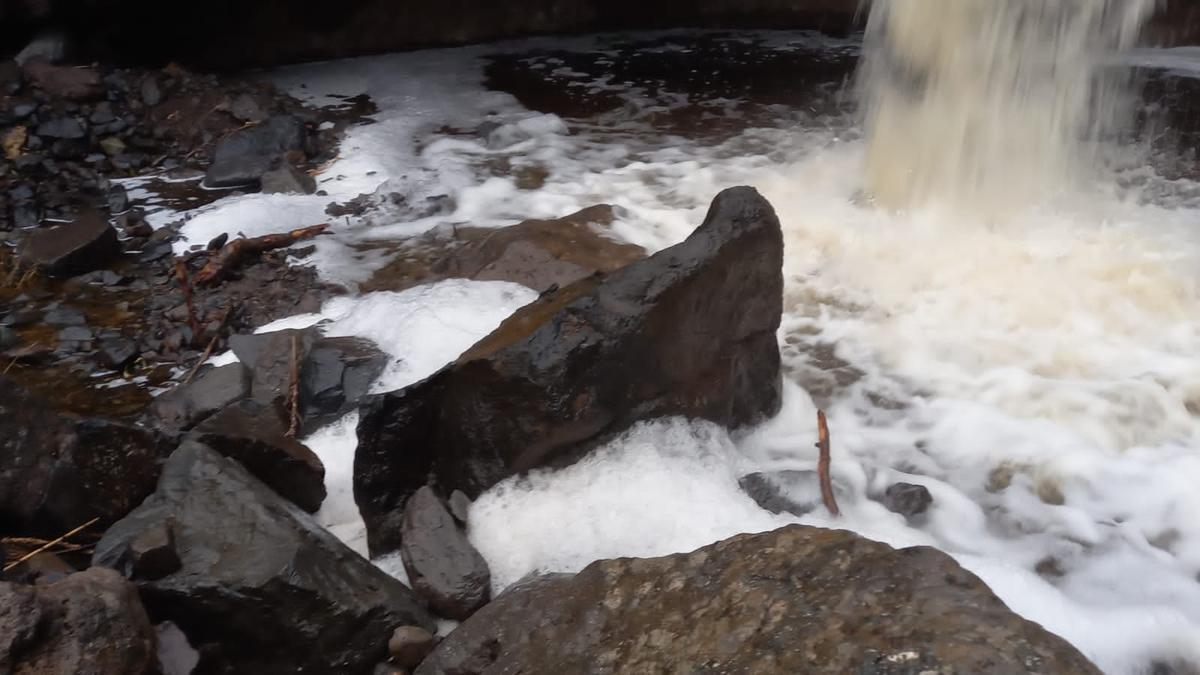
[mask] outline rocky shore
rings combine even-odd
[[[846,531],[794,525],[660,558],[600,560],[577,574],[537,574],[502,590],[470,537],[473,500],[507,479],[570,466],[641,423],[674,416],[743,432],[780,412],[784,386],[778,333],[785,307],[784,234],[773,206],[750,186],[723,189],[687,239],[655,254],[607,235],[618,208],[607,204],[500,228],[436,228],[403,241],[357,291],[397,292],[452,279],[519,283],[538,296],[452,362],[412,385],[382,394],[371,388],[391,362],[383,346],[362,338],[326,335],[321,325],[254,333],[277,319],[313,312],[346,289],[323,283],[302,261],[325,224],[259,237],[226,237],[179,251],[179,223],[160,223],[147,184],[180,210],[243,192],[315,193],[314,170],[336,154],[339,135],[368,109],[314,109],[254,79],[199,74],[176,65],[154,70],[33,61],[0,63],[0,586],[0,672],[128,674],[287,673],[414,674],[695,672],[920,674],[927,673],[1099,673],[1073,645],[1008,608],[982,580],[934,548],[894,548]],[[368,559],[327,530],[315,516],[331,498],[326,466],[303,438],[354,414],[353,498],[366,530]],[[768,471],[736,476],[743,491],[766,512],[802,515],[829,508],[820,471]],[[935,498],[921,485],[890,481],[869,497],[904,519],[922,519]],[[369,216],[384,194],[330,207],[329,218]],[[493,79],[538,77],[499,57],[489,70]],[[376,562],[399,557],[394,576]],[[1190,84],[1167,92],[1191,101]]]

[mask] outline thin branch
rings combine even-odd
[[[221,318],[218,322],[215,333],[196,363],[182,382],[185,385],[190,383],[203,365],[211,355],[220,338],[223,329],[232,311],[232,305],[228,305],[224,311]]]
[[[191,281],[185,260],[177,260],[175,265],[176,273],[181,286],[184,297],[187,310],[189,323],[192,333],[192,337],[191,344],[195,344],[200,336],[200,328],[194,305]]]
[[[25,555],[4,567],[2,571],[7,572],[37,555],[57,545],[72,536],[99,522],[100,518],[96,517],[86,523],[47,543]]]
[[[818,473],[823,503],[831,515],[840,516],[840,511],[836,502],[830,474],[831,462],[829,429],[824,411],[818,410],[818,424],[819,440],[816,446],[819,450]]]
[[[294,439],[299,430],[300,423],[299,400],[299,360],[298,337],[293,334],[291,342],[290,381],[288,406],[290,422],[286,436]]]

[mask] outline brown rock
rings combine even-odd
[[[388,643],[388,648],[392,661],[401,668],[410,670],[418,666],[434,648],[436,640],[433,634],[423,628],[416,626],[403,626],[396,629]]]
[[[1099,675],[1099,671],[1069,643],[1011,612],[977,577],[958,566],[949,556],[930,548],[896,549],[846,532],[791,525],[771,533],[739,536],[689,553],[654,559],[625,559],[596,562],[576,576],[548,576],[507,591],[454,630],[416,670],[417,675],[499,673],[845,673],[880,675],[923,673]]]
[[[589,278],[543,297],[520,311],[450,366],[409,388],[370,399],[362,408],[355,462],[355,497],[367,526],[370,547],[375,555],[396,549],[399,543],[399,515],[405,500],[431,478],[443,491],[461,490],[472,498],[506,477],[537,467],[569,464],[598,443],[643,419],[680,415],[737,427],[757,422],[779,410],[781,393],[780,358],[776,337],[782,310],[782,232],[772,207],[752,188],[734,188],[718,195],[704,223],[685,242],[603,277]]]
[[[68,277],[86,273],[104,267],[121,250],[116,230],[99,213],[88,211],[69,223],[54,227],[36,230],[27,239],[21,251],[21,256],[26,263],[34,266],[43,274],[55,277]]]
[[[418,490],[406,504],[402,526],[402,540],[401,555],[413,589],[426,600],[437,614],[446,618],[464,620],[490,599],[490,573],[487,563],[474,547],[442,501],[429,486]]]
[[[100,74],[93,69],[54,65],[40,61],[30,61],[21,68],[26,79],[53,97],[65,98],[79,101],[99,98],[103,92]]]

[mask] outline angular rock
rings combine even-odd
[[[206,173],[205,184],[209,187],[235,187],[258,184],[263,175],[269,171],[289,152],[302,150],[305,143],[305,127],[297,117],[279,114],[258,125],[233,133],[219,142],[214,149],[213,159]]]
[[[388,647],[393,663],[406,670],[411,670],[420,664],[423,659],[431,652],[436,644],[434,635],[422,628],[415,626],[403,626],[396,629],[389,641]]]
[[[139,599],[136,587],[111,570],[94,568],[64,578],[58,581],[33,587],[0,583],[0,671],[19,674],[32,673],[86,675],[149,675],[157,672],[154,630]]]
[[[55,537],[98,516],[104,525],[121,518],[152,493],[159,474],[159,462],[166,454],[166,448],[157,436],[145,430],[112,422],[82,419],[54,412],[41,400],[27,393],[12,381],[0,377],[0,531],[11,532],[18,531]]]
[[[62,117],[49,120],[38,125],[36,133],[40,137],[55,139],[80,139],[85,137],[86,131],[80,121],[71,117]]]
[[[367,340],[351,337],[336,337],[317,340],[302,365],[300,399],[306,428],[329,422],[356,408],[369,391],[371,385],[387,365],[389,357]]]
[[[316,182],[313,177],[295,167],[289,163],[285,162],[279,167],[263,173],[260,180],[262,193],[295,194],[313,194],[316,190]]]
[[[414,590],[429,603],[434,612],[446,618],[463,621],[486,603],[490,597],[490,572],[486,562],[470,542],[445,505],[430,487],[426,486],[418,490],[409,500],[406,506],[402,526],[401,557]]]
[[[883,503],[889,510],[909,517],[913,517],[925,513],[933,501],[932,495],[925,486],[906,483],[897,483],[888,487],[883,498]]]
[[[317,338],[315,331],[311,329],[289,329],[259,334],[240,334],[232,336],[229,341],[230,348],[238,358],[251,372],[252,389],[251,396],[257,402],[268,404],[286,399],[290,392],[291,366],[293,357],[303,363],[307,358]]]
[[[622,673],[631,672],[794,673],[930,673],[1098,675],[1099,671],[1069,643],[1011,612],[977,577],[961,568],[947,555],[927,547],[900,550],[845,532],[791,525],[771,533],[739,536],[689,553],[654,559],[625,559],[596,562],[576,576],[551,576],[508,590],[461,625],[416,669],[417,675],[496,673]]]
[[[186,430],[227,405],[250,395],[250,373],[240,362],[230,364],[209,370],[189,384],[180,385],[155,399],[149,410],[150,416],[155,419],[156,424],[175,431]]]
[[[171,621],[181,628],[205,655],[205,645],[220,644],[219,659],[233,672],[273,674],[303,672],[367,673],[387,656],[387,643],[396,626],[413,625],[432,631],[435,622],[407,588],[346,547],[309,516],[249,474],[241,465],[198,443],[186,440],[166,463],[157,492],[131,514],[108,530],[97,546],[93,562],[132,574],[138,563],[131,543],[146,530],[166,526],[173,534],[181,565],[178,571],[156,580],[136,579],[147,607],[156,621]]]
[[[602,441],[643,419],[686,415],[735,428],[754,423],[778,411],[781,395],[780,358],[776,337],[782,311],[782,232],[772,207],[752,188],[733,188],[718,195],[704,223],[684,242],[603,277],[589,278],[544,296],[521,310],[448,367],[409,388],[372,398],[362,407],[354,472],[355,497],[366,524],[373,555],[393,550],[399,545],[398,514],[406,498],[427,482],[474,497],[506,477],[532,468],[568,464]]]
[[[80,101],[98,98],[103,94],[102,81],[99,73],[91,69],[54,65],[40,61],[32,61],[22,65],[22,71],[26,79],[54,98],[64,98]]]
[[[225,456],[237,460],[252,474],[283,496],[310,513],[317,511],[326,495],[324,480],[325,470],[319,458],[308,448],[294,439],[286,436],[286,428],[276,411],[270,407],[247,400],[232,404],[211,416],[197,426],[190,435]]]
[[[472,502],[462,491],[454,490],[448,500],[448,506],[452,516],[461,524],[465,526],[468,522],[469,512]]]
[[[136,358],[138,354],[138,346],[132,339],[121,337],[101,339],[99,346],[99,356],[102,362],[107,366],[118,370],[122,369]]]
[[[55,277],[67,277],[86,273],[104,266],[119,252],[120,248],[117,232],[98,212],[87,212],[69,223],[48,229],[39,229],[30,234],[21,251],[21,256],[26,263],[34,266],[43,274]]]
[[[607,205],[596,205],[559,219],[547,220],[528,220],[513,226],[496,229],[453,227],[437,228],[417,238],[398,254],[397,259],[375,274],[362,288],[367,291],[384,290],[398,291],[421,284],[451,278],[511,281],[542,292],[558,287],[564,287],[599,272],[612,272],[644,258],[645,249],[604,236],[599,227],[611,224],[615,218],[614,207]]]

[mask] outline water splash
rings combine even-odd
[[[1126,80],[1105,65],[1113,52],[1131,48],[1156,0],[874,0],[870,16],[860,80],[869,143],[866,162],[866,188],[879,203],[892,208],[920,207],[942,202],[989,215],[1001,214],[1017,204],[1038,203],[1079,185],[1101,165],[1100,144],[1127,120]]]

